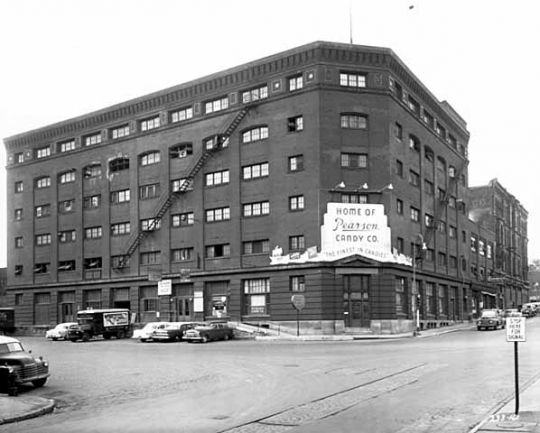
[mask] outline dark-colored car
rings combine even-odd
[[[185,332],[198,326],[204,325],[205,324],[194,322],[174,322],[169,324],[162,328],[155,330],[152,335],[152,339],[155,341],[179,341],[183,340]]]
[[[200,326],[195,326],[195,328],[185,332],[184,339],[190,342],[198,341],[204,343],[213,340],[226,340],[234,338],[234,328],[229,327],[227,323],[219,322],[207,323]]]
[[[19,386],[25,383],[31,383],[36,387],[42,387],[46,382],[49,375],[49,366],[47,361],[41,357],[38,358],[33,356],[30,351],[26,351],[19,340],[11,337],[0,336],[0,392],[6,392],[11,396],[17,396]]]
[[[489,329],[493,329],[495,330],[500,327],[505,329],[506,324],[506,320],[499,310],[492,309],[494,310],[484,310],[481,316],[477,322],[477,330]]]

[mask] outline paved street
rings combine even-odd
[[[57,409],[51,415],[10,425],[10,432],[88,432],[95,431],[237,433],[260,432],[390,432],[394,433],[431,432],[467,432],[514,394],[513,343],[506,343],[504,330],[479,332],[474,328],[430,338],[344,342],[240,341],[216,342],[207,344],[167,343],[142,344],[134,340],[103,340],[86,343],[54,342],[39,338],[21,338],[35,355],[44,355],[50,360],[52,377],[43,389],[22,391],[57,400]],[[527,321],[528,342],[520,344],[520,378],[523,386],[539,374],[540,345],[534,343],[540,336],[540,317]]]

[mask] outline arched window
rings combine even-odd
[[[50,187],[51,184],[51,180],[50,176],[44,176],[37,178],[35,181],[36,188],[38,189]]]
[[[417,152],[420,152],[421,146],[420,141],[417,137],[413,135],[409,135],[409,148]]]
[[[192,143],[181,143],[179,144],[174,146],[170,148],[169,152],[172,159],[177,158],[184,158],[188,156],[193,154],[193,147]]]
[[[92,178],[101,176],[101,164],[93,164],[87,166],[83,168],[83,177],[86,178]]]
[[[268,126],[261,126],[253,128],[247,130],[242,133],[242,143],[248,143],[261,140],[268,138]]]
[[[446,161],[441,157],[437,157],[437,168],[442,171],[445,171],[446,169]]]
[[[150,151],[139,156],[140,166],[145,166],[155,164],[160,162],[160,152],[158,151]]]
[[[424,146],[424,153],[425,159],[432,163],[434,162],[434,153],[432,149],[428,146]]]
[[[129,158],[124,157],[120,157],[110,161],[109,166],[110,171],[114,173],[115,172],[126,170],[129,170]]]

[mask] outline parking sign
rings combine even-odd
[[[525,317],[508,317],[506,323],[507,336],[506,337],[507,342],[526,342]]]

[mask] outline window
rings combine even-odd
[[[434,251],[435,250],[427,248],[429,249],[425,250],[425,260],[431,262],[433,262],[435,257],[434,252]]]
[[[75,170],[71,170],[71,171],[66,172],[59,175],[59,183],[62,184],[70,183],[75,182]]]
[[[394,133],[396,138],[400,141],[402,140],[403,136],[403,129],[402,125],[396,122],[395,124]]]
[[[131,201],[130,200],[130,190],[128,189],[124,189],[126,190],[113,191],[110,196],[111,200],[111,204],[122,203]]]
[[[59,261],[58,266],[58,270],[59,272],[63,272],[74,271],[76,268],[76,264],[75,260],[69,260],[65,261]]]
[[[109,162],[109,168],[111,172],[112,173],[118,172],[120,171],[129,170],[130,164],[129,165],[129,160],[130,159],[121,157],[122,158],[117,158]]]
[[[289,91],[295,91],[303,88],[303,76],[300,74],[295,76],[288,79]]]
[[[160,194],[160,185],[161,184],[157,183],[156,184],[146,185],[139,187],[139,198],[142,200],[154,198],[159,196]]]
[[[192,143],[182,143],[172,147],[171,147],[169,152],[172,159],[177,158],[184,158],[188,156],[193,154],[193,147]]]
[[[364,154],[341,153],[341,167],[354,168],[367,168],[367,163],[368,155]]]
[[[102,229],[103,228],[101,226],[86,228],[84,234],[85,239],[98,239],[102,237]]]
[[[205,174],[205,185],[208,186],[212,186],[229,183],[229,170],[224,170],[222,171],[221,171],[210,173]]]
[[[341,114],[340,121],[341,128],[346,129],[363,129],[363,130],[367,129],[367,116],[358,114]]]
[[[448,174],[450,178],[454,178],[456,175],[456,168],[453,166],[449,166],[448,169]]]
[[[457,236],[457,228],[454,226],[450,225],[449,228],[449,237],[452,238],[456,238]]]
[[[456,150],[457,150],[457,139],[453,136],[450,134],[448,134],[447,141],[450,145],[450,146]]]
[[[121,222],[123,223],[118,223],[112,224],[110,228],[111,230],[111,234],[112,236],[116,236],[125,235],[130,233],[130,222]]]
[[[396,247],[398,254],[405,254],[404,244],[404,239],[400,237],[398,237]]]
[[[160,125],[160,119],[159,115],[139,121],[141,122],[140,123],[140,131],[143,132],[154,129],[158,128]]]
[[[433,227],[434,223],[434,217],[432,215],[426,214],[425,215],[425,226],[428,227]]]
[[[417,209],[411,206],[410,211],[410,216],[411,220],[415,222],[419,222],[420,220],[420,211]]]
[[[51,234],[49,233],[45,234],[35,235],[35,245],[38,246],[43,246],[50,245],[51,243]]]
[[[59,202],[58,206],[60,214],[70,213],[74,211],[75,201],[74,199],[70,199]]]
[[[290,172],[301,171],[304,169],[303,159],[303,155],[296,155],[288,158],[288,169]]]
[[[446,254],[442,252],[438,252],[438,264],[442,266],[446,266],[447,264],[447,256]]]
[[[340,86],[351,87],[355,87],[362,88],[366,87],[366,74],[340,72]]]
[[[186,107],[188,108],[184,108],[171,112],[170,117],[171,115],[171,123],[175,123],[187,120],[193,118],[193,108],[191,107]]]
[[[100,269],[102,268],[102,261],[101,257],[98,257],[94,258],[88,258],[84,259],[84,261],[83,266],[85,270]]]
[[[439,201],[444,202],[445,200],[446,195],[446,191],[444,189],[438,188],[438,197]]]
[[[403,178],[404,175],[403,162],[399,160],[396,160],[395,171],[395,173],[398,177]]]
[[[18,152],[14,154],[14,161],[17,163],[23,163],[24,161],[24,156],[23,152]]]
[[[43,147],[35,149],[35,157],[39,159],[42,158],[50,156],[51,152],[50,146],[46,146],[44,147]]]
[[[268,127],[266,126],[263,126],[259,127],[253,128],[242,133],[242,142],[244,143],[248,143],[261,140],[268,138]]]
[[[101,133],[94,133],[96,134],[89,135],[85,137],[84,138],[84,145],[86,146],[90,146],[94,145],[99,144],[102,142],[102,138]]]
[[[287,119],[287,131],[290,132],[299,132],[303,130],[304,129],[303,120],[303,116],[294,116],[296,117],[291,117]]]
[[[355,203],[364,204],[368,203],[368,195],[366,194],[358,194],[342,193],[341,196],[341,202],[344,203]]]
[[[243,217],[254,217],[258,216],[267,215],[270,213],[270,208],[269,201],[262,201],[264,202],[251,203],[243,205]]]
[[[450,197],[448,202],[448,206],[451,208],[455,208],[456,206],[456,198],[454,197]]]
[[[183,178],[181,179],[176,179],[171,182],[171,188],[173,192],[178,192],[183,191],[192,190],[192,180],[188,180],[187,178]]]
[[[434,183],[426,179],[424,181],[424,185],[425,193],[429,195],[434,195]]]
[[[130,264],[130,258],[124,255],[114,255],[116,256],[111,256],[111,267],[114,268],[129,268]]]
[[[305,276],[301,275],[303,276],[291,276],[289,279],[289,290],[292,292],[305,292]]]
[[[35,274],[46,274],[50,273],[50,262],[45,262],[43,263],[36,263],[34,264],[34,268],[33,270]]]
[[[160,152],[158,151],[152,151],[140,156],[140,164],[141,166],[145,166],[155,164],[160,162]]]
[[[425,108],[422,113],[422,120],[431,128],[435,127],[434,126],[434,118]]]
[[[171,261],[174,262],[188,261],[193,260],[194,253],[194,249],[192,248],[182,248],[178,249],[175,249],[171,250]]]
[[[301,250],[305,249],[305,240],[303,235],[298,235],[294,236],[290,236],[289,239],[289,250]]]
[[[478,240],[476,236],[472,235],[470,239],[470,243],[471,251],[473,252],[477,252],[477,248]]]
[[[259,279],[253,279],[243,280],[244,302],[243,301],[244,309],[244,313],[248,315],[257,314],[268,314],[268,308],[270,289],[270,282],[268,278],[263,278]]]
[[[442,234],[445,234],[446,232],[446,223],[443,221],[438,221],[437,224],[437,231]]]
[[[224,148],[228,147],[229,143],[229,137],[224,138],[223,136],[216,138],[216,136],[214,136],[205,140],[204,141],[204,148],[207,150],[212,150],[216,148]]]
[[[420,175],[414,171],[410,169],[409,174],[409,183],[414,186],[418,187],[420,184]]]
[[[292,211],[300,211],[304,209],[304,197],[303,195],[299,195],[297,196],[293,196],[289,197],[289,210]]]
[[[117,139],[129,136],[130,132],[129,125],[124,125],[111,129],[111,138],[113,139]]]
[[[62,153],[74,150],[75,148],[75,141],[76,140],[73,139],[69,140],[61,142],[58,143],[58,148],[57,146],[58,151]]]
[[[435,285],[434,283],[426,282],[425,285],[425,295],[426,303],[425,301],[426,314],[430,314],[431,315],[435,314],[435,296],[434,298],[435,290]]]
[[[414,151],[416,152],[420,152],[421,148],[420,140],[415,136],[414,135],[410,135],[409,138],[409,148]]]
[[[447,298],[447,287],[443,285],[439,285],[438,292],[438,313],[444,315],[446,315],[448,311]]]
[[[21,208],[17,209],[15,209],[15,220],[18,221],[22,220],[23,216],[23,209]]]
[[[406,282],[406,277],[395,277],[395,288],[396,310],[396,314],[407,314],[407,305]]]
[[[223,208],[210,209],[205,211],[205,221],[208,222],[217,222],[221,221],[230,220],[230,208],[228,207],[221,207]]]
[[[189,213],[184,213],[172,215],[171,218],[171,223],[172,227],[180,227],[189,226],[194,224],[194,213],[192,212],[187,212]]]
[[[457,267],[457,257],[455,256],[450,256],[449,259],[449,264],[450,268],[456,269]]]
[[[149,252],[141,252],[140,255],[140,265],[149,265],[158,264],[160,263],[160,259],[161,253],[160,251],[153,251]]]
[[[16,181],[14,185],[14,191],[15,193],[19,193],[23,192],[24,188],[23,182],[21,181]]]
[[[270,241],[267,239],[263,240],[249,241],[243,242],[243,254],[246,255],[255,254],[270,253]]]
[[[438,121],[435,129],[438,135],[445,140],[446,140],[446,130]]]
[[[446,170],[446,163],[444,159],[440,157],[437,157],[437,169],[443,172],[447,171]]]
[[[402,215],[403,215],[404,209],[404,204],[403,200],[399,199],[396,199],[396,210],[397,214]],[[412,218],[412,214],[411,212],[411,216]]]
[[[421,114],[420,113],[420,106],[419,102],[415,100],[412,96],[409,95],[408,97],[407,104],[410,110],[414,112],[417,115]]]
[[[210,101],[205,103],[205,113],[208,114],[218,112],[227,109],[229,106],[229,102],[228,97],[222,97],[222,98]]]
[[[485,256],[485,241],[481,239],[478,242],[478,248],[480,256]]]
[[[58,239],[60,243],[66,243],[75,242],[76,240],[76,231],[74,230],[68,230],[64,231],[60,231],[58,234]]]
[[[399,101],[402,101],[404,95],[403,88],[399,83],[395,82],[394,81],[395,94]]]
[[[243,172],[243,179],[245,180],[257,178],[264,177],[269,175],[269,165],[266,161],[266,163],[256,164],[250,166],[246,166],[242,168]]]
[[[490,243],[487,244],[487,249],[486,254],[488,259],[491,259],[492,257],[493,245]]]
[[[51,178],[48,176],[44,176],[37,179],[36,180],[36,188],[39,189],[50,187],[51,183]]]
[[[15,240],[15,248],[23,248],[24,246],[24,241],[23,237],[16,237]]]
[[[83,177],[87,179],[89,178],[93,178],[101,176],[101,165],[99,164],[93,164],[87,166],[83,168]]]
[[[35,209],[35,217],[38,218],[46,217],[50,216],[51,212],[51,208],[50,204],[43,204],[45,205],[36,206]]]
[[[140,226],[142,231],[151,231],[160,229],[161,224],[161,220],[157,218],[151,218],[147,219],[144,219],[140,220]]]
[[[84,201],[83,205],[85,209],[93,209],[98,208],[101,204],[101,195],[92,195],[94,196],[90,196],[84,197]]]
[[[267,85],[263,85],[263,86],[246,91],[242,92],[242,101],[243,103],[247,103],[259,100],[260,99],[264,99],[268,97],[268,87]]]
[[[218,245],[214,245],[206,246],[205,249],[205,257],[208,258],[212,258],[229,257],[230,255],[230,244],[222,244]]]
[[[22,305],[23,303],[23,294],[15,294],[15,305]]]
[[[15,276],[19,276],[23,275],[23,265],[15,265],[14,270],[14,274]],[[15,296],[20,296],[22,299],[22,295],[17,295]],[[17,301],[16,303],[17,306]],[[17,300],[17,298],[15,299]]]
[[[424,155],[425,159],[430,165],[433,164],[434,158],[434,154],[433,150],[429,147],[428,146],[424,146]]]

